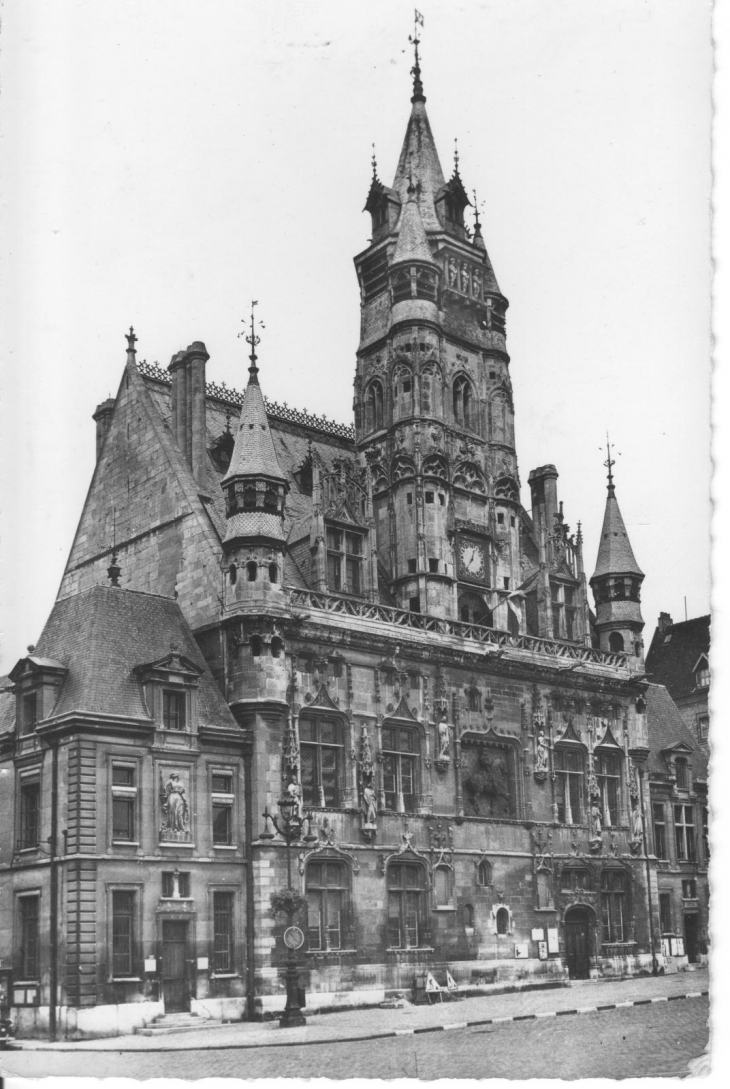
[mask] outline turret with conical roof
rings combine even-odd
[[[609,651],[624,651],[643,665],[643,643],[641,635],[644,625],[640,604],[641,587],[644,575],[635,558],[616,497],[612,470],[615,462],[611,457],[611,444],[607,441],[608,492],[595,570],[590,580],[596,606],[596,628],[601,649]]]
[[[226,609],[237,608],[241,603],[250,604],[273,592],[277,597],[282,591],[285,544],[284,513],[288,483],[279,465],[259,382],[256,349],[259,339],[256,333],[252,306],[250,334],[246,338],[251,344],[249,380],[244,394],[237,433],[229,467],[220,484],[225,494],[227,524],[223,545],[227,578]]]

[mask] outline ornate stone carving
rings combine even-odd
[[[162,772],[160,772],[160,798],[162,819],[160,829],[160,840],[167,842],[190,842],[191,838],[190,825],[190,813],[185,788],[177,772],[171,770],[164,784]]]
[[[361,832],[366,840],[371,841],[375,836],[377,828],[377,799],[374,784],[374,766],[367,728],[364,724],[361,730],[360,756],[359,765],[359,779],[361,802]]]

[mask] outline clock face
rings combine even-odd
[[[476,542],[470,541],[461,541],[459,553],[462,574],[472,578],[483,578],[485,571],[485,553],[484,546]]]

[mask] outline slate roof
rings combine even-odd
[[[392,187],[398,194],[404,206],[408,198],[409,177],[420,186],[419,207],[424,227],[428,230],[442,230],[435,208],[435,198],[440,189],[446,184],[423,100],[418,98],[413,104]]]
[[[238,430],[230,463],[222,483],[241,476],[269,476],[283,481],[284,477],[279,466],[256,369],[252,366],[240,413]]]
[[[398,237],[391,264],[413,260],[435,264],[415,197],[415,190],[410,186],[408,200],[401,212]]]
[[[68,670],[51,716],[80,712],[149,720],[141,683],[134,671],[136,666],[155,661],[169,655],[173,641],[179,653],[194,663],[201,671],[198,690],[198,722],[236,727],[236,723],[212,676],[178,605],[173,599],[142,592],[100,585],[56,602],[35,649],[37,654],[59,661]]]
[[[635,559],[621,513],[615,495],[615,490],[611,484],[607,499],[596,565],[592,579],[609,574],[621,575],[630,574],[644,576]]]
[[[647,720],[650,750],[648,765],[650,773],[667,774],[667,765],[661,754],[663,750],[682,743],[692,750],[690,758],[694,780],[707,780],[708,758],[683,721],[681,714],[665,686],[651,683],[648,687],[646,695],[647,707]]]
[[[655,630],[646,659],[646,669],[655,683],[665,685],[674,700],[693,694],[696,689],[694,669],[701,655],[709,654],[711,616],[707,615],[666,626],[662,632],[659,627]]]

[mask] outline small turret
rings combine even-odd
[[[226,573],[226,612],[240,611],[242,606],[261,606],[264,601],[272,603],[282,596],[285,545],[284,514],[288,483],[279,466],[258,377],[256,346],[260,339],[256,334],[252,307],[251,332],[246,338],[252,346],[248,385],[245,391],[237,433],[229,467],[220,484],[225,494],[227,526],[223,544]]]
[[[637,665],[643,667],[643,642],[641,634],[644,626],[640,605],[640,593],[644,575],[635,559],[616,497],[612,471],[615,462],[611,457],[611,446],[607,439],[608,456],[605,464],[608,470],[607,499],[595,571],[590,580],[596,606],[596,626],[601,650],[627,653]]]

